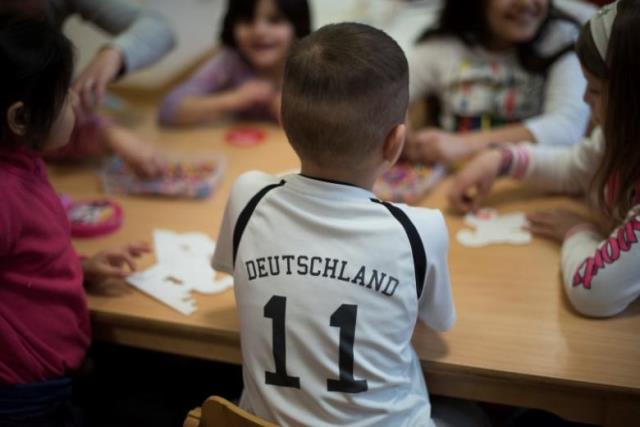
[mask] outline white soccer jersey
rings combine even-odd
[[[431,426],[430,404],[420,364],[410,341],[418,317],[435,330],[447,330],[455,321],[447,264],[448,233],[440,211],[379,202],[371,192],[358,187],[296,175],[274,177],[258,172],[250,172],[241,176],[234,185],[226,210],[213,262],[214,268],[233,274],[241,330],[244,388],[240,406],[259,416],[285,426],[313,425],[386,426]]]

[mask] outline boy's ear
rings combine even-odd
[[[383,146],[383,159],[393,165],[399,158],[403,150],[407,133],[407,128],[405,124],[396,125],[388,135]]]
[[[25,118],[26,113],[24,104],[21,100],[11,105],[7,111],[7,117],[6,117],[9,128],[11,129],[13,133],[19,136],[24,136],[27,130]]]

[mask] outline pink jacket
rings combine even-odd
[[[81,263],[71,244],[69,223],[59,199],[48,180],[44,164],[39,154],[25,149],[5,150],[0,150],[0,384],[24,384],[59,378],[80,366],[90,341],[90,326]]]

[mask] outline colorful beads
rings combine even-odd
[[[168,165],[160,178],[150,179],[144,179],[137,176],[118,158],[114,158],[107,164],[102,173],[102,181],[106,192],[114,194],[143,194],[176,197],[205,198],[211,195],[221,178],[224,170],[224,162],[222,156],[209,159],[177,161]]]

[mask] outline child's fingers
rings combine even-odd
[[[159,176],[160,172],[157,166],[153,163],[153,159],[146,161],[142,161],[137,164],[133,163],[131,165],[137,175],[142,178],[146,179],[150,179],[155,178]]]
[[[533,224],[544,225],[548,225],[554,223],[555,217],[554,213],[543,211],[537,211],[539,212],[530,213],[526,215],[528,221]]]
[[[84,73],[83,71],[73,83],[72,86],[72,90],[79,96],[81,96],[86,78]]]
[[[168,163],[166,159],[160,154],[154,154],[151,161],[152,169],[152,177],[157,177],[162,176],[167,169]]]
[[[481,194],[479,186],[472,185],[466,189],[463,195],[462,199],[464,203],[468,205],[468,211],[476,211],[479,207],[481,200]]]
[[[456,180],[450,188],[448,192],[448,196],[449,204],[456,210],[460,212],[466,212],[470,209],[472,200],[465,194],[465,188],[461,183]]]
[[[124,264],[126,264],[132,272],[136,270],[136,265],[132,255],[124,251],[122,252],[118,252],[110,253],[106,254],[107,260],[110,265],[115,266],[121,266]]]
[[[450,189],[449,195],[449,199],[454,208],[461,212],[465,213],[479,208],[480,203],[490,188],[489,184],[485,183],[474,174],[463,171],[457,175]]]
[[[137,242],[127,246],[126,251],[131,255],[135,257],[138,257],[146,253],[152,252],[151,251],[151,247],[149,243],[147,242]]]
[[[94,90],[95,82],[92,78],[88,78],[83,84],[81,88],[80,94],[80,98],[82,106],[85,112],[89,111],[93,111],[95,104],[95,97]]]
[[[94,93],[94,106],[99,106],[104,98],[106,94],[107,86],[110,80],[109,76],[103,72],[98,77],[95,84]]]
[[[533,234],[539,236],[555,240],[558,240],[558,236],[553,227],[547,225],[535,224],[530,224],[524,228],[529,231]]]
[[[474,203],[474,195],[472,190],[473,186],[468,185],[464,182],[460,181],[456,181],[451,188],[449,192],[449,199],[450,203],[454,208],[460,212],[465,213],[473,209]]]
[[[491,190],[493,182],[485,179],[481,179],[476,187],[472,187],[473,193],[472,191],[473,208],[474,212],[481,208],[480,207],[481,202],[484,200]]]
[[[99,277],[106,278],[110,277],[123,278],[127,277],[127,273],[122,267],[104,263],[98,265],[95,270],[94,275]]]

